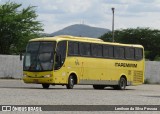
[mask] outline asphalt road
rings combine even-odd
[[[149,85],[129,86],[125,89],[127,90],[112,90],[114,89],[108,87],[103,90],[94,90],[92,86],[88,85],[77,85],[73,88],[75,89],[68,90],[65,86],[55,85],[57,86],[52,86],[51,85],[49,89],[43,89],[41,85],[35,84],[26,84],[21,80],[7,80],[1,79],[0,82],[0,105],[160,105],[160,85]]]

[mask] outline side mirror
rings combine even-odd
[[[23,53],[20,53],[20,61],[22,61],[22,59]]]
[[[24,50],[20,52],[20,61],[22,61],[24,53],[25,53],[25,50]]]

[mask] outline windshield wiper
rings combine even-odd
[[[40,54],[38,54],[37,59],[37,67],[39,63],[40,69],[38,70],[43,70],[43,68],[40,60],[39,57]],[[36,70],[37,70],[37,69],[36,68]]]

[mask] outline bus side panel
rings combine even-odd
[[[142,84],[144,81],[144,62],[143,60],[139,61],[120,60],[109,59],[95,58],[84,58],[86,59],[82,59],[83,63],[82,68],[83,69],[82,76],[81,80],[85,81],[84,84],[87,84],[112,85],[118,84],[118,80],[119,81],[121,76],[125,76],[127,80],[127,85],[135,85]]]
[[[115,72],[117,72],[113,74],[113,80],[119,80],[122,75],[126,76],[128,84],[129,85],[138,85],[143,83],[144,81],[144,60],[138,61],[120,60],[116,60],[115,63]]]
[[[144,60],[140,60],[142,61],[137,61],[137,70],[136,68],[133,72],[133,78],[132,76],[133,81],[132,85],[137,85],[145,83],[144,82]]]
[[[67,67],[66,69],[66,64],[64,63],[62,67],[60,69],[56,70],[54,70],[54,76],[55,84],[67,84],[68,82],[68,73],[66,71]]]
[[[97,84],[102,85],[100,84],[105,85],[110,83],[107,83],[111,81],[111,75],[109,75],[113,72],[110,69],[110,63],[107,62],[107,59],[97,58],[90,58],[84,57],[84,59],[82,59],[83,63],[82,68],[83,69],[81,81],[82,84]]]

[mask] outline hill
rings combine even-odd
[[[66,27],[63,29],[56,32],[50,34],[49,36],[65,35],[71,35],[75,36],[90,37],[97,38],[110,31],[109,29],[100,28],[96,27],[92,27],[87,25],[81,24],[76,24],[74,25],[73,25]]]

